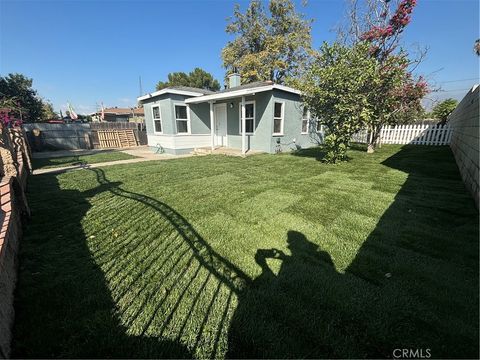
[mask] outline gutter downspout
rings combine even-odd
[[[214,129],[214,112],[213,101],[211,101],[209,102],[210,106],[210,118],[211,136],[211,149],[213,152],[214,148],[214,138],[215,134]]]
[[[245,96],[242,96],[241,111],[241,123],[242,133],[241,131],[242,139],[242,155],[245,156],[246,150],[246,122],[245,118],[246,114],[245,109]]]

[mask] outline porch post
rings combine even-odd
[[[245,96],[242,96],[241,109],[241,125],[242,133],[241,131],[242,141],[242,155],[245,155],[246,151],[246,123],[245,116],[246,118],[245,103]]]
[[[209,102],[210,108],[210,118],[211,136],[211,149],[213,152],[214,148],[214,138],[215,134],[214,125],[214,106],[212,101]]]

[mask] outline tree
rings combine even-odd
[[[474,46],[474,50],[477,56],[480,56],[480,39],[477,39],[475,42]]]
[[[409,55],[404,49],[398,49],[401,35],[411,20],[411,15],[416,5],[416,0],[404,0],[396,1],[395,11],[392,6],[393,1],[387,0],[366,0],[365,14],[362,20],[359,15],[358,1],[354,1],[349,15],[350,24],[343,36],[346,43],[355,44],[361,42],[367,42],[370,46],[370,56],[378,60],[379,81],[376,88],[371,94],[370,104],[375,104],[374,115],[367,124],[369,131],[368,152],[373,152],[378,142],[382,127],[386,125],[409,121],[419,115],[422,111],[421,100],[428,92],[428,85],[422,76],[415,77],[413,72],[417,64],[423,60],[424,52],[418,59],[410,60]]]
[[[168,74],[168,81],[165,82],[159,81],[156,86],[157,91],[167,87],[176,86],[187,86],[210,90],[213,91],[218,91],[220,88],[220,84],[211,74],[200,68],[196,68],[188,74],[184,72],[174,72]]]
[[[189,73],[189,77],[191,86],[199,88],[206,89],[213,91],[217,91],[220,89],[220,85],[218,81],[209,73],[200,68],[196,68],[191,72]]]
[[[233,41],[229,41],[222,51],[223,65],[228,73],[232,73],[236,68],[242,73],[242,82],[246,83],[269,80],[282,84],[293,78],[297,78],[302,71],[307,65],[311,48],[311,21],[305,19],[303,15],[296,12],[292,0],[269,0],[269,17],[265,12],[264,8],[260,0],[252,0],[244,14],[240,10],[239,4],[234,7],[234,14],[226,28],[227,33],[236,36]]]
[[[369,44],[359,44],[349,47],[335,43],[331,45],[324,43],[301,80],[296,85],[302,91],[304,104],[310,109],[311,116],[326,126],[325,146],[326,150],[324,161],[332,163],[346,160],[346,153],[348,144],[353,134],[360,130],[372,118],[374,111],[374,106],[371,102],[370,93],[379,79],[377,69],[378,61],[369,55]]]
[[[20,118],[24,121],[34,122],[41,121],[43,110],[43,104],[37,93],[37,91],[32,88],[33,80],[21,74],[9,74],[5,77],[0,77],[0,101],[5,102],[13,99],[17,107],[10,109],[14,116]]]
[[[52,119],[56,119],[59,117],[57,113],[54,111],[53,106],[49,101],[43,101],[42,108],[42,120],[44,121]]]
[[[455,109],[458,103],[458,101],[454,99],[450,98],[447,99],[434,106],[432,110],[432,114],[436,119],[441,120],[441,123],[444,124],[447,122],[448,115]]]

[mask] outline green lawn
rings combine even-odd
[[[350,150],[351,161],[338,165],[326,165],[316,160],[320,152],[308,150],[297,155],[256,155],[245,159],[218,155],[125,165],[30,177],[29,194],[32,217],[22,241],[13,348],[15,357],[99,357],[294,358],[349,357],[390,357],[396,348],[429,349],[433,358],[478,357],[478,270],[478,214],[462,183],[449,147],[385,146],[373,156],[358,150]]]
[[[137,157],[118,151],[106,151],[88,155],[68,156],[62,157],[40,158],[36,158],[32,159],[33,167],[35,169],[41,169],[61,167],[77,165],[82,165],[98,163],[112,161],[132,159]]]

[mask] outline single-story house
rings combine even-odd
[[[310,121],[309,113],[302,103],[300,91],[290,87],[279,85],[269,81],[240,85],[240,77],[237,73],[229,76],[229,88],[217,92],[182,86],[170,87],[139,97],[138,101],[144,106],[148,144],[155,152],[159,149],[171,154],[180,154],[187,153],[199,148],[215,149],[221,147],[239,149],[243,155],[250,150],[272,153],[314,146],[323,140],[318,123]]]
[[[126,108],[112,107],[110,108],[105,108],[103,112],[104,112],[104,120],[101,119],[102,112],[100,111],[91,114],[93,122],[98,122],[102,121],[109,122],[131,122],[144,123],[144,110],[142,107],[134,108]]]

